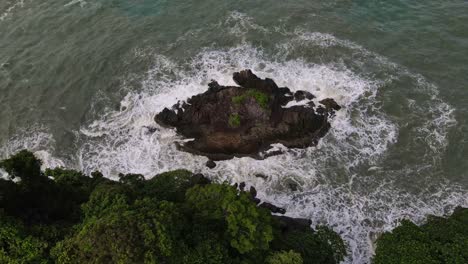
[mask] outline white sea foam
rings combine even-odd
[[[251,30],[254,30],[258,32],[264,33],[268,33],[269,31],[268,29],[259,25],[254,22],[252,17],[250,17],[243,13],[236,11],[232,11],[228,16],[226,20],[221,23],[223,27],[227,28],[229,33],[245,40],[245,33]]]
[[[331,96],[345,109],[338,113],[333,122],[333,139],[338,140],[356,135],[357,142],[351,143],[366,146],[358,149],[359,153],[367,157],[376,156],[375,150],[381,155],[387,145],[395,140],[396,127],[385,119],[384,115],[380,113],[373,113],[357,112],[354,106],[365,93],[367,104],[359,107],[372,107],[372,100],[378,87],[373,82],[357,76],[349,70],[336,68],[332,65],[324,65],[308,64],[299,60],[281,62],[267,61],[261,51],[247,45],[243,45],[226,51],[218,51],[208,50],[202,53],[191,62],[192,71],[177,71],[178,67],[161,55],[156,58],[156,66],[148,73],[148,77],[143,83],[144,89],[143,93],[129,93],[122,102],[122,111],[109,113],[101,120],[96,121],[88,127],[82,129],[82,133],[91,137],[99,137],[98,147],[103,149],[95,152],[103,154],[111,151],[115,156],[123,155],[119,162],[115,162],[124,171],[147,173],[159,171],[155,154],[162,150],[175,152],[167,156],[180,155],[173,147],[160,145],[160,141],[165,134],[170,133],[163,129],[158,127],[163,133],[147,133],[148,127],[156,126],[153,120],[154,115],[165,107],[169,107],[195,94],[205,91],[211,78],[222,84],[234,85],[231,74],[238,69],[251,68],[258,74],[262,76],[274,76],[279,85],[287,85],[293,90],[301,89],[309,91],[316,95],[318,101]],[[148,159],[147,163],[136,163],[137,167],[125,167],[128,151],[138,151],[133,154],[138,159]],[[172,69],[173,78],[165,78],[163,72]],[[353,111],[360,117],[352,120],[350,116]],[[93,167],[91,163],[85,162],[84,168]],[[360,135],[370,135],[371,137],[357,137]],[[100,140],[103,136],[112,140]],[[172,141],[177,138],[171,130],[173,137]],[[386,130],[384,137],[378,137]],[[374,119],[377,125],[371,126]],[[135,149],[136,144],[141,147]],[[118,133],[122,135],[109,135]]]
[[[69,2],[64,5],[64,7],[72,6],[78,4],[83,8],[87,3],[86,1],[82,0],[73,0]]]
[[[8,140],[6,144],[0,146],[0,160],[7,158],[21,150],[26,149],[32,151],[34,155],[42,161],[41,169],[61,167],[65,167],[66,165],[63,161],[52,154],[54,151],[55,145],[55,141],[51,133],[50,133],[41,125],[33,125],[25,129]]]
[[[1,14],[0,15],[0,22],[3,21],[16,9],[24,7],[24,0],[18,0],[12,4]]]
[[[9,175],[7,172],[0,168],[0,179],[8,179]]]

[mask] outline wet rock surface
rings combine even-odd
[[[210,160],[208,160],[205,165],[210,169],[212,169],[216,167],[216,163],[214,161]]]
[[[195,139],[180,145],[180,149],[194,154],[206,156],[210,159],[215,161],[248,156],[259,159],[269,156],[260,153],[269,149],[271,144],[279,143],[289,148],[305,148],[317,144],[318,140],[326,134],[330,128],[329,119],[341,108],[333,99],[329,98],[314,103],[315,96],[306,91],[291,92],[288,87],[280,87],[271,79],[260,79],[249,70],[234,73],[233,79],[240,86],[221,86],[215,81],[210,82],[208,91],[201,94],[193,96],[185,102],[174,105],[171,109],[166,108],[155,116],[155,121],[162,126],[176,128],[178,133],[187,138]],[[272,152],[278,154],[282,152]]]

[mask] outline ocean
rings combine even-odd
[[[286,215],[313,219],[313,225],[328,224],[344,238],[350,251],[345,263],[369,263],[374,250],[373,243],[378,234],[393,229],[403,217],[422,224],[428,214],[442,215],[451,213],[456,205],[468,206],[468,2],[464,0],[437,1],[433,0],[358,1],[336,0],[327,1],[303,0],[263,1],[173,0],[2,0],[0,7],[0,159],[27,147],[44,161],[43,167],[66,167],[91,172],[99,169],[107,177],[116,178],[119,173],[140,173],[148,177],[164,171],[182,168],[203,173],[217,181],[242,182],[257,189],[259,198],[286,208]],[[332,121],[332,129],[318,146],[306,149],[291,149],[285,154],[261,160],[242,158],[219,162],[212,171],[205,167],[206,158],[178,151],[173,142],[183,140],[172,130],[159,127],[152,118],[162,109],[204,91],[212,78],[223,85],[233,85],[232,72],[248,68],[262,78],[268,77],[293,90],[308,90],[319,98],[333,97],[343,108]],[[268,179],[258,178],[256,174],[267,175]]]

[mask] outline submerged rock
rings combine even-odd
[[[185,137],[195,139],[179,146],[182,150],[196,154],[206,156],[212,160],[223,160],[238,157],[248,156],[259,159],[264,158],[260,153],[270,148],[271,144],[279,143],[290,148],[305,148],[317,144],[318,140],[326,134],[330,127],[328,120],[340,107],[333,99],[327,98],[317,103],[324,104],[315,109],[315,105],[312,101],[315,97],[307,91],[299,91],[292,93],[287,87],[278,87],[272,79],[260,79],[248,69],[243,71],[234,73],[233,79],[240,86],[221,86],[215,81],[210,82],[208,91],[201,94],[193,96],[184,103],[175,105],[170,109],[166,108],[155,116],[155,121],[162,126],[176,128],[178,133]]]
[[[216,167],[216,163],[214,161],[210,160],[208,160],[205,165],[210,169],[212,169]]]
[[[263,180],[267,180],[268,178],[269,177],[263,174],[259,173],[254,175],[254,176],[258,178],[262,178]]]

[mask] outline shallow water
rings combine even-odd
[[[343,236],[349,245],[349,263],[368,263],[372,253],[372,242],[376,235],[395,226],[402,217],[421,222],[427,214],[447,214],[457,205],[468,206],[468,133],[468,88],[468,3],[464,1],[325,1],[227,1],[201,0],[195,1],[131,0],[60,1],[7,0],[0,3],[0,154],[3,158],[21,148],[30,148],[45,161],[44,167],[65,166],[90,172],[99,169],[110,178],[121,172],[141,173],[149,177],[159,172],[177,168],[186,168],[206,174],[217,180],[235,182],[245,181],[259,190],[259,197],[286,207],[289,215],[312,218],[314,224],[327,223]],[[269,77],[293,90],[308,90],[320,98],[333,97],[344,107],[333,120],[332,129],[317,147],[301,150],[290,150],[287,154],[260,161],[245,158],[219,162],[215,170],[207,170],[204,165],[206,159],[177,151],[173,143],[181,139],[172,131],[158,127],[153,121],[155,112],[207,89],[207,84],[212,78],[223,84],[233,84],[231,73],[249,67],[261,77]],[[269,175],[267,180],[255,177],[258,173]],[[150,133],[149,127],[159,128],[156,133]]]

